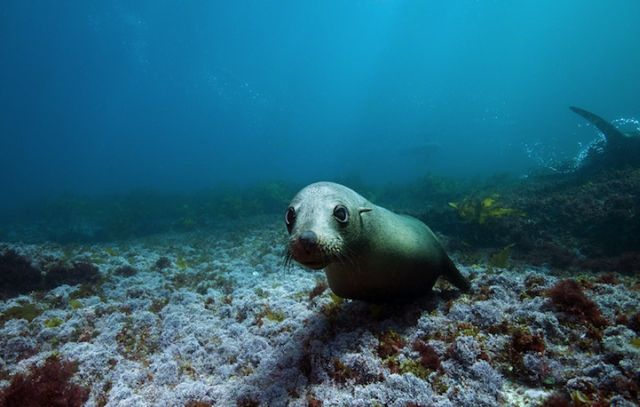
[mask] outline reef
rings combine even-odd
[[[357,186],[368,198],[395,211],[420,217],[433,229],[473,287],[468,293],[460,293],[445,282],[437,283],[432,294],[407,304],[371,304],[339,298],[329,290],[324,274],[283,265],[282,252],[286,238],[281,212],[296,186],[270,182],[247,190],[226,190],[190,196],[139,193],[102,202],[70,199],[47,208],[39,222],[4,225],[0,250],[0,405],[10,405],[9,397],[44,394],[66,405],[115,406],[178,405],[403,406],[634,406],[638,400],[640,353],[640,169],[625,167],[557,175],[532,175],[523,179],[500,176],[473,182],[427,176],[410,186]],[[42,371],[56,370],[45,384]],[[40,394],[28,387],[43,382]]]
[[[488,262],[493,255],[502,267],[519,263],[563,269],[586,270],[597,272],[615,271],[634,274],[640,262],[640,168],[628,167],[621,169],[606,169],[594,174],[573,173],[550,176],[532,175],[526,178],[495,177],[474,185],[455,183],[436,194],[437,201],[431,200],[426,204],[416,206],[415,200],[395,191],[387,191],[385,205],[399,212],[407,213],[420,218],[445,237],[450,249],[458,251],[469,262]]]
[[[331,405],[448,406],[635,405],[638,395],[640,356],[640,282],[637,275],[617,272],[593,273],[516,263],[510,249],[488,261],[494,251],[486,249],[483,262],[470,261],[464,251],[450,251],[472,282],[472,291],[463,294],[440,281],[431,295],[406,304],[370,304],[338,298],[328,289],[324,274],[282,265],[282,241],[287,238],[279,216],[257,216],[220,222],[216,227],[92,245],[25,245],[6,243],[4,249],[22,253],[24,262],[42,268],[44,275],[62,263],[72,270],[63,283],[0,301],[0,390],[4,396],[19,394],[43,379],[38,369],[57,363],[57,374],[47,376],[58,392],[50,396],[69,401],[65,405],[151,405],[275,405],[312,406]],[[79,279],[81,269],[88,279]]]

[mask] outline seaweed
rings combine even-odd
[[[309,300],[313,300],[316,297],[324,293],[328,287],[326,283],[324,281],[320,280],[321,281],[318,281],[316,285],[310,292],[308,296]]]
[[[134,360],[138,361],[142,360],[154,352],[158,350],[158,338],[148,326],[142,327],[135,326],[132,319],[128,318],[121,329],[116,335],[116,341],[118,345],[118,350],[122,355],[130,360]]]
[[[262,311],[256,315],[256,319],[255,321],[256,325],[260,327],[263,323],[263,319],[265,318],[270,321],[277,323],[283,322],[286,318],[286,314],[282,311],[274,310],[268,305],[265,305]]]
[[[71,293],[70,292],[69,299],[74,300],[87,297],[94,296],[100,296],[102,299],[102,287],[98,285],[86,283],[87,284],[81,284],[79,288]]]
[[[449,206],[455,209],[461,219],[469,223],[484,225],[488,220],[506,217],[517,216],[525,216],[524,212],[518,209],[505,206],[500,199],[500,195],[496,194],[492,194],[483,198],[479,198],[472,196],[466,198],[459,202],[449,202]]]
[[[635,332],[635,333],[640,335],[640,311],[632,315],[628,320],[627,326]]]
[[[189,265],[183,256],[178,256],[176,260],[176,266],[177,266],[179,270],[183,271],[189,267]]]
[[[423,366],[420,362],[410,359],[406,359],[401,362],[397,368],[398,374],[403,374],[410,373],[419,378],[423,380],[428,379],[431,370]]]
[[[62,325],[63,321],[59,318],[55,317],[45,320],[44,323],[45,327],[50,328],[55,328],[61,325]]]
[[[14,376],[9,386],[0,392],[0,406],[7,407],[37,407],[41,406],[64,407],[78,407],[84,405],[89,396],[89,389],[70,382],[71,378],[77,370],[77,364],[69,361],[62,361],[56,356],[50,356],[42,366],[32,368],[28,374],[19,373]]]
[[[352,369],[345,365],[343,362],[336,358],[337,359],[333,359],[332,365],[332,369],[330,373],[330,377],[332,378],[334,382],[338,383],[343,384],[348,381],[354,379],[356,375],[355,374]]]
[[[125,277],[129,277],[134,275],[137,274],[137,270],[133,267],[129,265],[124,265],[116,268],[113,272],[115,275]]]
[[[508,264],[508,261],[511,256],[512,249],[515,245],[515,242],[506,246],[497,252],[493,254],[489,257],[488,263],[491,268],[506,268]]]
[[[540,407],[571,407],[572,405],[571,399],[563,393],[556,392],[556,393],[551,394],[548,398],[544,400]]]
[[[158,270],[162,270],[167,268],[171,266],[172,264],[170,260],[165,256],[163,256],[159,258],[158,259],[154,265],[154,268]]]
[[[439,369],[441,364],[440,359],[434,348],[427,343],[419,339],[414,342],[413,346],[413,350],[417,351],[420,356],[420,362],[421,366],[427,369],[435,371]]]
[[[3,312],[1,316],[0,320],[4,321],[12,319],[22,319],[26,320],[30,322],[37,317],[42,313],[41,309],[32,303],[28,303],[23,305],[15,306]]]
[[[247,395],[243,396],[241,396],[237,401],[237,407],[259,407],[260,403],[254,398]]]
[[[323,407],[323,402],[312,395],[307,395],[306,402],[307,400],[307,406],[310,407]]]
[[[42,283],[42,278],[40,270],[32,266],[28,258],[19,254],[13,250],[8,250],[0,256],[0,297],[6,297],[14,296],[36,290],[40,288]]]
[[[544,339],[540,336],[536,335],[532,335],[528,330],[524,329],[525,330],[515,330],[512,335],[511,342],[511,347],[516,353],[521,354],[528,352],[532,352],[543,353],[545,350],[545,344]]]
[[[100,280],[100,274],[98,268],[93,264],[86,262],[75,262],[70,266],[60,263],[56,264],[50,269],[49,269],[44,278],[44,284],[46,288],[53,288],[63,284],[74,285],[87,283],[92,284],[98,283]]]
[[[202,401],[190,400],[192,401],[188,401],[185,405],[185,407],[212,407],[214,404],[212,402]]]
[[[334,293],[330,291],[330,296],[331,302],[322,306],[321,311],[326,317],[332,320],[336,318],[339,310],[344,301],[344,299],[338,296]]]
[[[596,327],[601,328],[607,325],[607,321],[605,320],[596,304],[584,294],[583,290],[575,280],[570,279],[560,281],[547,292],[553,304],[561,311],[574,317],[579,321],[589,323]]]
[[[169,300],[165,298],[154,298],[152,301],[151,305],[149,307],[149,311],[155,314],[156,314],[160,313],[165,306],[169,303]]]
[[[396,331],[390,330],[385,332],[378,337],[379,343],[376,349],[378,355],[383,359],[385,359],[397,355],[400,351],[405,345],[405,341]]]

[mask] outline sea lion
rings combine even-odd
[[[636,167],[640,167],[640,132],[636,130],[629,132],[624,132],[615,127],[612,123],[593,113],[579,107],[571,106],[571,110],[585,119],[597,128],[604,136],[604,140],[598,140],[590,144],[585,152],[580,156],[577,165],[577,169],[583,172],[595,171],[605,169],[613,168]]]
[[[332,292],[340,297],[368,301],[406,300],[427,294],[441,275],[461,290],[469,290],[470,284],[452,262],[431,230],[422,222],[412,217],[396,214],[372,203],[354,191],[342,185],[329,182],[318,182],[305,187],[295,195],[285,213],[285,222],[290,236],[285,254],[287,262],[292,259],[304,266],[313,269],[324,269]]]

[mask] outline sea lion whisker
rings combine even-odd
[[[350,257],[345,255],[344,257],[347,262],[348,262],[351,269],[355,269],[356,265],[356,264],[353,258]]]
[[[284,250],[282,257],[282,265],[285,270],[287,270],[291,268],[292,264],[292,255],[289,249],[288,248]]]
[[[349,261],[350,265],[355,268],[356,266],[356,264],[354,258],[356,255],[355,251],[349,247],[346,247],[345,250],[346,253],[342,254],[345,259]]]
[[[347,265],[351,268],[356,268],[357,266],[354,259],[352,258],[351,254],[355,254],[350,251],[351,250],[346,250],[346,253],[339,253],[338,256],[341,261],[341,264],[347,266]]]
[[[335,256],[340,262],[342,266],[346,265],[346,261],[349,260],[347,256],[343,254],[339,253]]]

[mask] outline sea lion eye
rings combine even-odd
[[[291,228],[295,220],[296,216],[295,210],[293,207],[289,207],[286,212],[285,215],[285,222],[288,228]]]
[[[346,224],[348,222],[349,218],[349,213],[346,207],[342,205],[338,205],[334,208],[333,213],[333,215],[336,220],[340,223]]]

